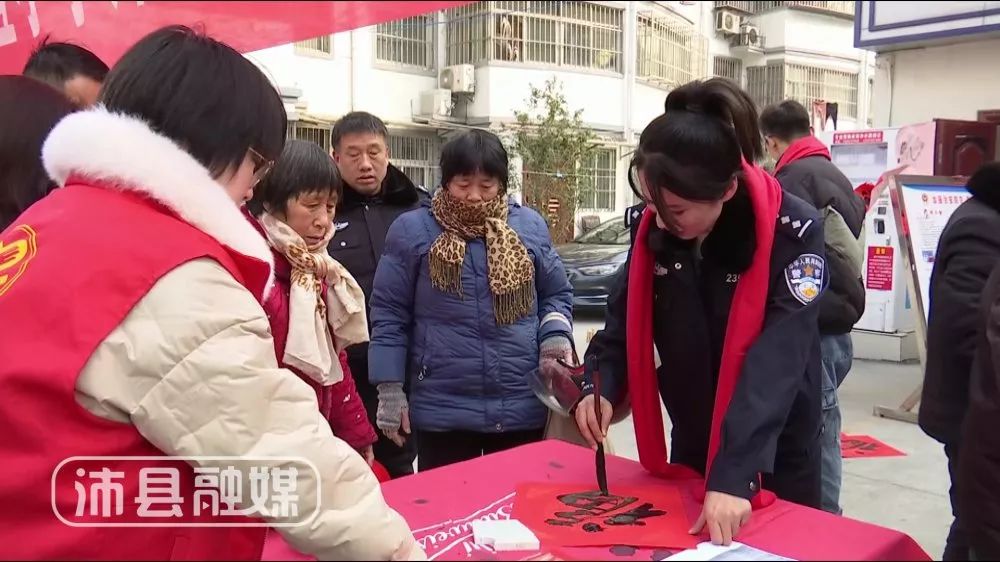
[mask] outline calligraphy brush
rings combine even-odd
[[[606,462],[605,451],[603,441],[597,444],[596,459],[596,472],[597,480],[601,493],[605,496],[609,495],[606,470]],[[595,397],[594,404],[595,413],[599,428],[603,431],[603,411],[601,403],[601,395],[600,374],[595,361],[593,363],[592,375],[594,387],[594,393]]]

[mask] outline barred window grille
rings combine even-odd
[[[491,45],[489,2],[481,1],[447,11],[446,40],[446,65],[467,64],[476,64],[485,60],[493,60],[488,55]]]
[[[325,35],[301,41],[295,42],[295,50],[300,54],[312,55],[329,56],[333,54],[331,36]]]
[[[597,69],[618,72],[622,71],[623,10],[618,8],[578,1],[489,1],[447,10],[447,64],[475,64],[485,61],[523,62]]]
[[[429,14],[378,24],[376,28],[376,60],[381,63],[385,63],[426,70],[434,70],[435,63],[436,14]]]
[[[785,64],[785,88],[784,97],[794,99],[808,108],[813,100],[821,100],[838,104],[840,117],[854,119],[858,116],[858,73],[853,73],[817,67],[794,64]]]
[[[402,134],[391,133],[388,142],[391,161],[394,165],[404,172],[413,183],[432,191],[439,185],[440,181],[439,161],[440,157],[440,143],[437,138]]]
[[[854,17],[855,13],[855,1],[835,1],[757,1],[749,2],[752,13],[759,13],[774,9],[781,8],[803,9],[813,11],[823,12],[834,15]]]
[[[580,164],[581,173],[586,179],[586,184],[580,188],[580,208],[588,210],[614,210],[616,206],[616,191],[617,165],[616,151],[612,149],[598,149],[588,161]]]
[[[743,61],[739,58],[720,56],[716,56],[713,60],[713,77],[719,77],[726,78],[734,82],[739,85],[742,85]]]
[[[858,73],[847,72],[819,67],[788,63],[751,67],[747,67],[747,90],[760,108],[787,99],[793,99],[804,105],[808,109],[813,101],[820,100],[839,104],[839,116],[849,119],[856,119],[858,115]]]
[[[313,142],[317,144],[329,153],[331,149],[331,124],[313,123],[299,121],[288,123],[288,138]]]
[[[695,32],[692,26],[673,18],[656,17],[646,14],[640,14],[637,21],[638,29],[637,76],[644,80],[670,87],[675,87],[706,75],[705,63],[707,48],[707,40]]]
[[[785,66],[780,64],[771,64],[763,66],[752,66],[746,68],[747,84],[746,90],[760,108],[781,101],[785,98],[784,85]]]

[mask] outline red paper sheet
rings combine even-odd
[[[864,435],[851,435],[841,434],[841,441],[842,457],[846,459],[859,458],[894,457],[899,457],[906,456],[906,454],[870,436]]]
[[[667,548],[692,548],[702,540],[688,533],[691,523],[686,515],[682,498],[678,490],[669,484],[645,486],[614,486],[610,496],[604,496],[587,485],[558,483],[526,483],[518,486],[514,504],[513,517],[519,520],[534,532],[545,547],[570,547],[628,545],[636,547]]]

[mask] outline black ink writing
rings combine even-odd
[[[604,529],[593,519],[600,519],[603,524],[609,526],[645,526],[645,519],[667,515],[666,511],[654,508],[653,503],[644,503],[627,511],[622,511],[638,501],[636,497],[605,495],[597,491],[588,491],[561,495],[556,498],[563,504],[576,509],[565,511],[556,511],[553,518],[544,520],[548,525],[570,527],[583,523],[582,529],[587,532],[599,532]]]
[[[645,503],[638,507],[625,513],[615,515],[604,522],[608,525],[628,525],[645,526],[643,519],[665,515],[666,511],[654,509],[651,503]]]

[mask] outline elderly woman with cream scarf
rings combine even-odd
[[[371,466],[374,460],[372,446],[377,438],[358,394],[343,351],[348,346],[369,340],[363,292],[351,274],[327,253],[327,244],[334,234],[333,216],[341,191],[341,183],[335,164],[320,146],[307,141],[289,140],[274,168],[255,190],[254,197],[247,205],[254,225],[268,241],[275,259],[274,282],[263,304],[271,325],[277,357],[282,366],[294,372],[316,391],[320,411],[329,422],[334,434],[357,450]]]
[[[563,369],[558,360],[573,363],[572,324],[572,291],[565,269],[552,246],[547,225],[538,212],[508,201],[508,156],[498,137],[486,131],[469,129],[448,142],[441,151],[442,185],[431,202],[398,218],[389,229],[384,252],[377,268],[371,302],[372,338],[369,348],[369,378],[379,391],[377,426],[397,444],[415,435],[419,470],[423,471],[543,439],[548,409],[533,393],[531,381],[539,375],[550,378]]]

